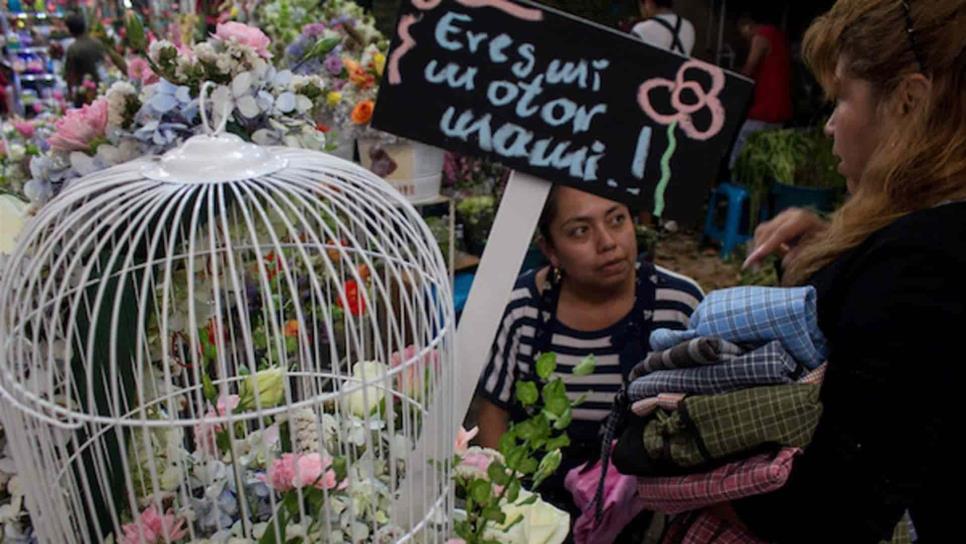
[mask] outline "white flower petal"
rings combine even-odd
[[[237,98],[241,97],[247,93],[251,87],[253,82],[253,74],[250,72],[243,72],[234,77],[232,84],[232,94]]]
[[[245,96],[238,99],[237,106],[242,115],[248,118],[255,118],[261,111],[254,97],[250,96]]]
[[[276,101],[276,108],[281,112],[286,114],[292,112],[296,106],[296,98],[293,92],[285,92],[278,97]]]

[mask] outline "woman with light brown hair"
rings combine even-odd
[[[920,542],[948,542],[962,537],[958,522],[962,478],[955,431],[963,425],[957,397],[962,396],[964,359],[962,337],[966,320],[966,37],[966,0],[841,0],[813,24],[805,38],[805,57],[837,106],[827,126],[852,196],[827,224],[808,212],[795,209],[758,228],[748,265],[773,252],[783,253],[788,285],[812,284],[818,291],[819,323],[830,344],[829,366],[822,392],[824,411],[813,442],[796,462],[787,486],[778,492],[732,504],[739,520],[753,533],[772,542],[878,542],[889,537],[902,514],[909,510]]]

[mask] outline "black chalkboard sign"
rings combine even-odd
[[[514,169],[654,211],[656,215],[693,222],[699,214],[709,185],[744,115],[753,86],[750,80],[726,72],[716,66],[652,47],[626,35],[528,1],[488,0],[404,0],[371,125],[384,131],[461,153],[493,158]]]

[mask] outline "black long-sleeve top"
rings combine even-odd
[[[811,282],[818,290],[819,324],[830,343],[829,365],[822,393],[824,411],[812,443],[795,464],[786,487],[775,493],[739,501],[733,505],[740,519],[759,536],[774,542],[819,542],[870,543],[888,540],[903,511],[910,510],[920,543],[951,542],[965,532],[955,526],[964,514],[961,485],[965,457],[952,444],[962,425],[963,369],[966,364],[966,203],[954,203],[907,215],[869,237],[866,241],[816,274]]]

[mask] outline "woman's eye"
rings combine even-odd
[[[574,237],[578,237],[583,236],[588,232],[588,227],[583,226],[573,228],[570,232],[570,236]]]
[[[612,225],[618,226],[623,224],[626,220],[626,216],[622,214],[621,214],[614,216],[611,221]]]

